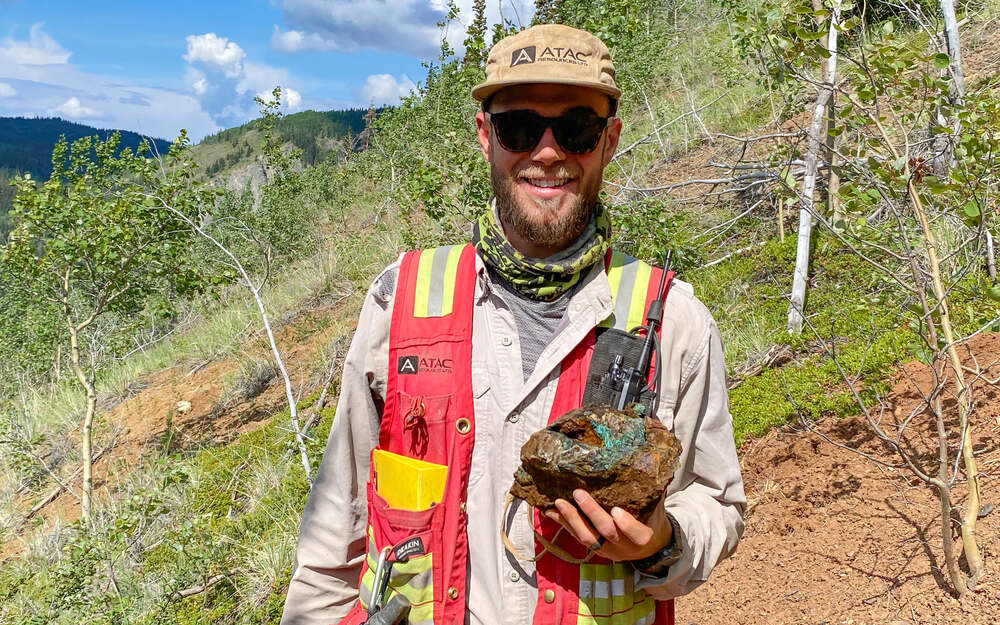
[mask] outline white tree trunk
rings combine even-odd
[[[800,194],[799,224],[796,259],[788,318],[788,334],[798,335],[802,330],[803,313],[808,277],[809,254],[814,206],[814,197],[818,168],[819,154],[824,144],[823,135],[825,113],[833,91],[836,75],[838,40],[838,27],[840,20],[840,0],[833,0],[830,16],[830,26],[827,41],[827,47],[831,54],[827,61],[823,85],[817,94],[808,131],[808,142],[806,158],[806,169]]]
[[[947,72],[951,74],[952,80],[950,88],[950,97],[953,105],[961,103],[964,97],[964,77],[961,62],[961,46],[953,0],[940,0],[940,6],[945,23],[945,41],[948,55],[950,60]],[[954,146],[954,140],[957,136],[959,131],[959,122],[957,118],[946,119],[939,109],[935,113],[938,126],[953,128],[951,134],[939,133],[933,143],[933,151],[932,168],[936,176],[942,178],[948,175],[953,164]]]
[[[945,22],[945,30],[946,40],[950,62],[949,69],[952,75],[952,97],[959,101],[964,97],[964,77],[961,62],[961,46],[953,0],[941,0],[941,7]]]
[[[988,274],[994,284],[997,280],[997,271],[995,259],[993,237],[989,230],[986,230],[985,234],[986,240],[986,250]]]
[[[290,415],[290,424],[295,438],[306,479],[312,485],[311,469],[306,447],[299,420],[296,403],[290,378],[278,348],[261,293],[264,283],[255,284],[244,266],[232,251],[184,214],[158,197],[149,196],[165,208],[186,222],[193,230],[206,239],[222,252],[239,272],[245,285],[255,300],[269,343],[273,357],[283,380],[286,399]]]

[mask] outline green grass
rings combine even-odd
[[[93,533],[86,533],[78,523],[34,539],[23,557],[0,570],[0,623],[272,623],[279,617],[298,528],[298,518],[309,490],[296,454],[290,452],[294,443],[286,425],[288,414],[284,410],[265,427],[242,436],[231,446],[207,448],[154,461],[133,475],[114,501],[101,500]],[[324,410],[307,446],[311,457],[319,460],[335,410],[331,404]],[[219,572],[227,577],[204,593],[181,600],[169,598],[175,591],[195,586]],[[116,578],[112,583],[106,572],[113,561]],[[315,400],[315,396],[302,401],[303,408]]]

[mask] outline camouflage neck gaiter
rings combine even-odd
[[[566,249],[546,259],[538,259],[526,256],[513,247],[507,239],[492,206],[485,211],[474,227],[472,242],[486,264],[498,273],[517,292],[534,300],[550,301],[560,296],[577,284],[585,270],[603,258],[610,245],[610,220],[603,206],[597,204],[593,217],[579,237]]]

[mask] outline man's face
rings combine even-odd
[[[480,112],[476,118],[482,153],[491,166],[491,177],[500,218],[510,242],[521,252],[536,258],[545,258],[565,248],[577,238],[586,226],[599,194],[603,169],[615,154],[622,123],[616,118],[610,119],[595,149],[583,154],[572,154],[559,145],[549,127],[534,148],[524,152],[511,152],[499,144],[489,120],[489,114]],[[575,107],[589,107],[602,117],[608,116],[610,105],[608,97],[590,88],[549,84],[510,86],[498,92],[490,105],[489,113],[528,109],[546,117],[556,117]]]

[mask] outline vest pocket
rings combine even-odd
[[[398,393],[398,406],[402,419],[402,448],[395,451],[413,458],[437,464],[448,465],[448,443],[453,439],[453,433],[449,429],[453,395],[429,396],[411,395],[401,390]]]
[[[359,596],[362,608],[367,610],[371,597],[380,555],[385,548],[389,547],[388,560],[392,562],[387,585],[382,595],[383,605],[395,594],[401,594],[409,600],[411,607],[407,622],[413,625],[426,623],[430,625],[433,620],[436,600],[439,606],[442,600],[439,576],[434,572],[434,561],[441,553],[441,534],[444,506],[437,504],[425,510],[414,511],[391,508],[369,482],[368,493],[370,507],[366,562],[359,586]]]

